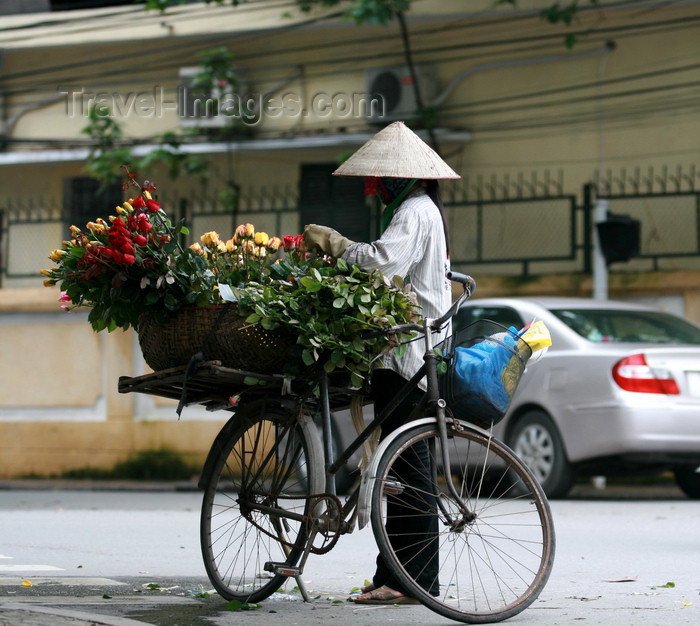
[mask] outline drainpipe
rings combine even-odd
[[[598,113],[599,157],[599,168],[598,187],[596,197],[596,203],[594,211],[593,256],[593,299],[598,300],[606,300],[608,296],[608,273],[607,262],[603,254],[598,231],[596,225],[607,220],[609,203],[607,198],[603,198],[604,192],[605,148],[605,122],[603,82],[607,60],[610,52],[615,48],[614,44],[608,44],[609,50],[601,59],[599,68]]]

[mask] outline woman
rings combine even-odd
[[[355,243],[328,227],[311,225],[303,232],[308,249],[319,248],[326,253],[357,264],[366,271],[379,270],[387,277],[399,276],[407,281],[426,317],[436,318],[451,305],[451,286],[446,274],[450,270],[448,234],[438,190],[437,179],[460,178],[431,148],[401,122],[394,122],[375,135],[335,171],[334,175],[366,177],[366,192],[377,193],[385,206],[381,238],[371,243]],[[387,516],[394,549],[413,578],[433,595],[438,595],[437,564],[437,547],[431,539],[437,535],[437,516],[410,516],[411,499],[421,498],[423,504],[430,484],[427,474],[428,456],[426,445],[412,447],[402,460],[405,468],[403,479],[410,485],[400,498],[392,498]],[[373,372],[371,382],[375,413],[379,413],[423,364],[423,342],[408,343],[406,354],[400,358],[391,353],[383,359],[383,365]],[[373,604],[416,603],[414,599],[407,597],[379,554],[374,579],[356,599],[356,603]],[[421,398],[423,391],[416,390],[383,423],[381,435],[382,439],[406,422],[412,409]],[[445,328],[438,341],[447,336],[450,328]],[[420,386],[425,389],[425,380]]]

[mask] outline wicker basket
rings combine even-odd
[[[217,305],[209,307],[186,307],[169,314],[164,318],[154,313],[144,313],[138,319],[138,338],[145,361],[154,371],[187,365],[194,354],[202,350],[204,361],[220,361],[223,366],[254,372],[273,373],[281,370],[289,349],[294,343],[294,337],[281,332],[264,330],[261,326],[247,323],[238,314],[234,305]]]

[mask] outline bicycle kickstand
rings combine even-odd
[[[278,574],[282,574],[294,578],[301,595],[304,602],[310,602],[311,600],[301,576],[303,568],[309,553],[316,531],[312,529],[312,535],[310,537],[299,565],[295,566],[286,565],[282,563],[268,562],[264,565],[264,570]],[[290,548],[283,540],[282,544],[285,555],[288,557],[290,553]],[[281,538],[284,538],[281,528],[277,527],[277,531]],[[276,523],[279,524],[279,519]]]

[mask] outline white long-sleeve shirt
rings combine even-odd
[[[346,261],[357,264],[366,271],[379,270],[389,280],[396,276],[410,281],[411,290],[415,293],[424,317],[436,318],[446,311],[451,303],[451,284],[447,277],[450,266],[446,251],[446,243],[440,211],[423,189],[405,199],[395,211],[389,225],[378,241],[370,243],[354,243],[347,248],[342,256]],[[400,358],[391,353],[382,358],[383,366],[393,370],[409,380],[423,364],[424,344],[421,338],[408,344],[406,354]],[[449,326],[438,336],[434,336],[435,344],[449,335]],[[425,378],[420,387],[425,389]]]

